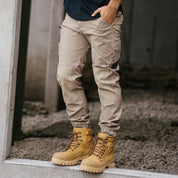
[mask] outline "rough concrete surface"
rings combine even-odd
[[[178,174],[178,96],[178,92],[175,90],[152,90],[130,89],[125,89],[123,92],[123,111],[120,123],[121,129],[119,130],[115,145],[115,158],[117,167],[127,169],[143,170],[157,172],[173,174]],[[52,114],[47,114],[41,103],[25,102],[24,109],[23,124],[24,139],[15,142],[11,149],[11,157],[20,158],[42,160],[50,160],[52,155],[54,152],[64,150],[70,139],[66,133],[72,131],[72,127],[67,118],[67,115],[65,110]],[[91,126],[94,130],[95,134],[99,131],[99,127],[97,125],[100,112],[100,103],[97,101],[89,104],[91,115]]]

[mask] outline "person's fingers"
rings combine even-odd
[[[92,17],[96,16],[96,15],[100,12],[101,8],[99,8],[93,12]]]

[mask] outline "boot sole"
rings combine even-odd
[[[81,161],[89,156],[90,155],[85,155],[87,156],[81,156],[75,159],[70,161],[63,160],[57,159],[59,158],[52,157],[52,158],[51,162],[58,165],[68,166],[77,165],[79,161]]]
[[[80,170],[87,172],[96,173],[101,173],[107,168],[115,168],[115,163],[113,162],[114,163],[110,163],[109,165],[102,167],[99,168],[93,167],[82,165],[80,165]]]

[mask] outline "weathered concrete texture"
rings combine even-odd
[[[28,54],[27,59],[26,80],[25,95],[26,99],[37,100],[44,100],[45,84],[46,70],[46,66],[48,51],[49,36],[50,24],[50,12],[52,1],[46,0],[32,0],[31,13],[30,26],[29,35],[29,39]]]
[[[80,177],[91,178],[95,177],[100,178],[178,178],[178,176],[174,175],[156,173],[141,171],[130,170],[113,168],[105,170],[104,173],[100,174],[96,174],[86,173],[79,170],[79,166],[74,166],[66,167],[53,165],[51,162],[45,161],[38,161],[26,160],[14,159],[10,159],[3,162],[5,163],[4,168],[5,172],[7,171],[7,175],[1,178],[11,178],[15,176],[15,177],[22,178],[29,178],[33,177],[44,178],[69,178],[74,177],[72,178]],[[13,169],[10,170],[12,171],[8,171],[8,170],[13,164]]]
[[[162,1],[154,0],[135,0],[133,8],[134,9],[132,27],[131,50],[130,58],[132,63],[139,64],[167,65],[174,67],[176,66],[177,54],[177,46],[178,30],[177,32],[178,26],[178,19],[177,21],[178,13],[177,9],[178,7],[178,1],[174,0],[168,1],[164,3]]]
[[[122,45],[121,56],[120,61],[123,62],[129,62],[130,60],[130,52],[131,44],[132,32],[131,34],[132,30],[133,13],[133,10],[134,0],[126,0],[128,1],[123,1],[122,6],[123,6],[124,16],[124,21],[122,27],[122,33],[121,37]]]
[[[1,0],[0,3],[0,27],[1,31],[0,36],[0,99],[0,128],[1,132],[0,137],[0,162],[2,162],[9,153],[11,141],[12,124],[14,105],[14,101],[16,78],[16,71],[18,51],[18,46],[19,34],[20,24],[21,4],[21,0],[17,1],[17,0],[12,1],[10,0],[5,1]]]
[[[59,26],[60,26],[62,22],[64,17],[64,13],[63,0],[52,0],[51,6],[51,10],[50,24],[49,39],[48,50],[47,63],[46,74],[45,93],[45,101],[44,103],[49,112],[52,112],[57,111],[58,95],[58,83],[56,78],[58,61],[58,44],[60,36],[60,32],[59,34],[60,29]]]

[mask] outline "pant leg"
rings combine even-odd
[[[90,46],[88,42],[84,36],[78,31],[76,30],[78,29],[77,24],[78,26],[77,21],[76,21],[72,19],[67,15],[61,27],[61,33],[59,47],[59,60],[57,74],[57,79],[62,89],[62,91],[65,103],[67,108],[66,109],[73,127],[88,127],[89,125],[89,112],[86,99],[83,88],[81,82],[82,71],[85,63],[86,61],[86,55],[88,50]]]
[[[120,57],[121,45],[120,35],[121,33],[121,25],[123,22],[123,15],[116,17],[116,18],[112,25],[106,22],[101,18],[97,19],[95,26],[95,31],[92,30],[93,34],[89,36],[91,45],[92,55],[93,69],[95,80],[97,84],[101,105],[101,112],[99,124],[102,132],[110,135],[115,136],[118,129],[120,128],[119,121],[121,114],[122,107],[121,102],[122,104],[121,89],[119,83],[119,76],[118,72],[119,68],[118,62]]]

